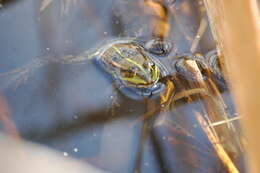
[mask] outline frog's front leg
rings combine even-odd
[[[165,109],[166,108],[168,108],[169,104],[170,106],[171,101],[174,96],[175,92],[175,87],[173,81],[172,81],[169,79],[168,78],[165,82],[165,89],[160,95],[160,103],[161,107]]]

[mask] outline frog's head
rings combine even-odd
[[[106,66],[109,61],[110,66],[112,66],[109,71],[113,76],[121,81],[127,86],[138,88],[150,88],[154,86],[158,81],[161,75],[160,69],[153,60],[146,55],[144,51],[140,46],[133,44],[122,43],[113,45],[107,53],[106,58]],[[104,62],[104,57],[103,60]]]
[[[160,70],[158,66],[151,60],[144,57],[142,57],[142,62],[135,61],[131,58],[124,59],[126,60],[128,64],[128,68],[127,70],[123,69],[120,70],[120,74],[119,78],[125,83],[130,86],[133,86],[139,88],[149,88],[153,86],[153,85],[157,83],[160,77]]]

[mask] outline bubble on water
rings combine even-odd
[[[74,114],[73,119],[78,119],[78,117],[79,116],[75,115]]]
[[[50,48],[48,47],[45,49],[48,51],[50,51]]]
[[[149,163],[147,162],[144,163],[145,166],[149,166]]]
[[[131,113],[135,111],[133,109],[129,109],[130,114]]]
[[[65,40],[65,44],[69,44],[71,42],[69,40]]]
[[[74,148],[73,150],[74,152],[78,152],[78,148]]]
[[[63,152],[63,154],[66,158],[68,155],[68,153],[67,152]]]
[[[193,124],[193,128],[197,128],[199,126],[197,124]]]

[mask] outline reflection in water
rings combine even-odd
[[[138,0],[130,1],[115,0],[81,1],[52,1],[43,8],[43,1],[36,1],[28,0],[0,11],[0,20],[3,25],[0,29],[1,59],[0,67],[2,72],[10,71],[25,64],[34,64],[33,69],[29,65],[19,71],[4,77],[0,76],[0,89],[9,82],[26,81],[23,85],[15,86],[12,82],[10,87],[2,92],[2,100],[6,99],[8,105],[4,106],[1,100],[1,128],[8,133],[57,149],[66,155],[75,157],[112,172],[203,172],[207,173],[224,172],[245,172],[243,161],[243,150],[240,137],[240,127],[229,91],[217,65],[217,56],[203,56],[210,50],[215,49],[206,19],[205,9],[200,1],[187,0],[169,1]],[[163,55],[149,54],[156,64],[160,63],[167,71],[159,80],[165,86],[159,97],[150,98],[147,96],[137,100],[127,96],[113,81],[92,62],[71,64],[75,59],[69,55],[73,54],[80,55],[91,48],[95,48],[97,43],[106,44],[103,40],[118,36],[125,37],[133,37],[140,40],[140,44],[158,37],[162,41],[166,40],[174,45],[173,53]],[[147,74],[143,67],[144,63],[139,60],[130,58],[128,63],[133,64]],[[155,44],[153,51],[163,50],[162,44]],[[48,62],[60,62],[64,60],[70,60],[63,64]],[[49,65],[42,68],[37,68],[44,63]],[[118,54],[125,58],[120,48]],[[138,80],[129,73],[136,84]],[[11,110],[11,114],[6,111],[8,106]],[[154,70],[150,70],[151,74],[156,76]],[[37,55],[41,55],[40,59],[34,59]],[[47,59],[41,57],[54,57]]]

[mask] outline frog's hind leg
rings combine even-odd
[[[145,151],[145,147],[148,143],[147,144],[148,140],[151,140],[151,144],[153,149],[156,156],[156,160],[158,161],[160,170],[163,172],[169,172],[168,168],[164,165],[164,159],[161,152],[161,147],[159,143],[158,139],[156,135],[155,124],[158,115],[158,111],[160,107],[160,106],[157,105],[155,101],[148,98],[146,99],[147,107],[147,112],[138,119],[139,122],[141,122],[139,120],[142,120],[142,124],[140,136],[136,158],[136,160],[135,167],[133,172],[139,173],[143,171],[141,170],[143,161],[143,155]]]
[[[0,73],[0,90],[3,90],[7,88],[12,85],[16,88],[22,84],[24,84],[28,79],[34,72],[36,70],[42,67],[53,63],[64,64],[73,64],[81,63],[89,59],[93,58],[93,57],[98,54],[96,52],[86,51],[76,56],[72,55],[69,55],[61,57],[50,56],[42,57],[35,58],[32,62],[12,71],[4,73]]]
[[[149,138],[151,131],[152,126],[154,118],[149,116],[151,118],[147,119],[143,119],[142,125],[141,127],[141,131],[139,140],[136,158],[134,170],[133,172],[137,173],[141,173],[141,171],[143,160],[144,148],[148,138]],[[151,101],[149,98],[145,100],[147,103],[147,113],[146,113],[141,117],[145,117],[148,112],[150,115],[149,107],[153,108],[153,104],[151,103],[152,99]],[[154,114],[155,112],[153,111],[150,113]]]
[[[84,63],[88,61],[86,60],[90,60],[100,55],[99,49],[100,50],[103,48],[98,49],[94,48],[92,49],[90,49],[81,53],[77,55],[68,55],[54,59],[51,60],[54,62],[64,64],[73,64]]]
[[[9,72],[3,73],[0,74],[0,90],[2,90],[12,85],[14,85],[14,89],[15,88],[22,84],[26,82],[30,75],[37,69],[51,62],[50,59],[54,58],[52,57],[45,57],[43,58],[38,58],[34,59],[32,63],[25,65],[19,68]]]

